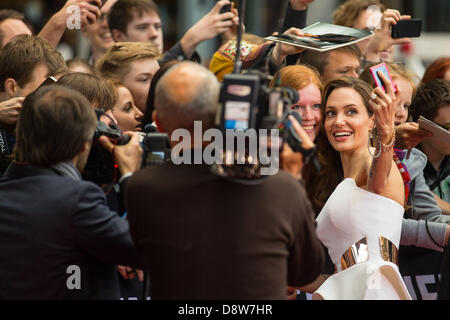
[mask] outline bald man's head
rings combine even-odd
[[[194,125],[194,121],[202,121],[202,126],[204,130],[213,127],[215,114],[217,109],[220,89],[220,85],[213,73],[204,67],[195,63],[189,62],[182,62],[172,67],[159,81],[156,88],[155,108],[156,118],[161,130],[167,133],[172,133],[173,130],[180,128],[186,129],[193,132]]]

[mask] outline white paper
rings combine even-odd
[[[438,138],[438,139],[447,143],[450,144],[450,132],[437,125],[433,122],[421,116],[420,117],[418,121],[419,127],[419,128],[424,129],[433,133],[433,136]]]

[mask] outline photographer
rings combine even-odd
[[[135,267],[141,266],[130,236],[127,222],[121,219],[107,207],[105,196],[100,188],[91,182],[82,181],[80,173],[86,164],[97,122],[94,110],[84,96],[74,90],[59,86],[44,86],[31,94],[25,99],[17,125],[17,140],[13,162],[0,180],[0,210],[2,214],[0,218],[0,298],[5,299],[119,299],[119,291],[115,264],[129,265]],[[115,161],[123,176],[129,175],[140,166],[142,151],[134,133],[128,133],[132,138],[125,146],[115,146],[104,137],[99,140],[114,156]]]
[[[310,283],[321,271],[323,254],[315,233],[312,209],[302,186],[285,171],[263,179],[256,184],[243,184],[228,180],[212,173],[210,167],[204,163],[197,165],[183,164],[179,165],[167,164],[146,168],[131,178],[127,186],[126,199],[131,234],[144,262],[152,284],[152,299],[287,299],[287,286],[301,286]],[[156,88],[154,118],[159,130],[172,135],[179,128],[194,134],[194,120],[202,121],[203,130],[213,127],[219,93],[219,83],[212,73],[200,65],[190,62],[182,62],[173,66],[161,77]],[[183,141],[195,151],[195,143]]]

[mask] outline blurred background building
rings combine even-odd
[[[450,55],[450,0],[387,0],[382,2],[389,8],[399,9],[402,14],[408,14],[415,18],[423,19],[423,28],[421,37],[413,39],[413,45],[401,48],[396,48],[396,60],[402,60],[407,63],[419,64],[414,68],[420,74],[420,65],[425,66],[436,58]],[[178,40],[187,29],[211,9],[217,0],[155,0],[161,11],[165,39],[165,48],[168,48]],[[261,36],[266,36],[279,30],[286,6],[289,0],[247,0],[247,4],[245,21],[246,31]],[[24,13],[34,26],[36,34],[41,29],[50,16],[62,7],[66,0],[1,0],[0,8],[12,8]],[[66,31],[58,49],[63,53],[64,57],[68,59],[76,56],[84,58],[89,56],[89,46],[79,31]],[[334,9],[345,0],[316,0],[309,6],[307,25],[318,21],[331,22]],[[199,47],[199,51],[203,59],[207,61],[217,49],[219,44],[219,39],[206,42]]]

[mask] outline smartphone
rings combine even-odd
[[[102,0],[101,2],[101,6],[98,8],[101,9],[106,2],[108,0]],[[92,1],[88,3],[92,5],[98,6],[98,4],[96,2]]]
[[[232,11],[231,10],[231,2],[230,4],[223,6],[220,11],[220,14],[228,12]]]
[[[377,87],[382,87],[385,92],[386,92],[386,88],[384,87],[383,82],[378,75],[378,72],[381,71],[389,80],[392,83],[393,87],[394,93],[397,92],[397,88],[391,77],[391,76],[385,63],[382,63],[372,67],[369,69]]]
[[[391,36],[395,39],[397,38],[412,37],[419,37],[421,33],[422,27],[422,20],[420,19],[412,19],[408,20],[401,20],[397,22],[397,24],[392,26]]]

